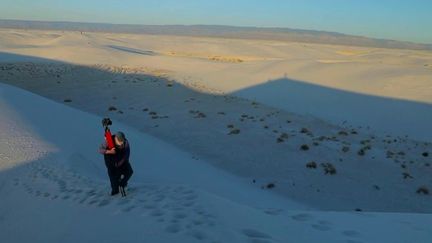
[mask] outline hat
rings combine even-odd
[[[115,134],[115,138],[116,137],[121,141],[125,141],[126,139],[124,133],[120,131],[119,131]]]

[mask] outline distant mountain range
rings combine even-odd
[[[121,24],[93,23],[65,22],[33,21],[19,20],[0,20],[0,28],[34,29],[51,30],[62,30],[75,31],[98,32],[125,33],[142,34],[167,35],[230,38],[272,40],[296,42],[330,44],[341,45],[359,46],[385,48],[392,48],[422,50],[432,50],[432,44],[423,44],[408,42],[383,39],[368,38],[366,37],[349,35],[333,32],[294,29],[286,28],[237,27],[231,26],[207,25],[143,25]]]

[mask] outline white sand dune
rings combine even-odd
[[[0,190],[2,197],[0,204],[0,230],[3,242],[134,242],[138,241],[157,242],[285,242],[293,241],[306,242],[427,242],[432,239],[430,216],[425,214],[334,212],[317,211],[252,186],[239,179],[193,159],[192,155],[181,151],[157,139],[117,122],[113,127],[125,131],[133,147],[132,158],[135,172],[127,198],[107,196],[107,179],[103,172],[105,167],[95,149],[99,141],[99,117],[64,106],[15,88],[1,84],[0,89],[0,131],[2,136],[0,146]]]
[[[430,104],[432,103],[432,52],[341,46],[279,42],[273,41],[206,38],[99,33],[90,33],[51,31],[18,30],[2,29],[1,34],[0,49],[5,52],[45,58],[73,63],[90,65],[99,64],[168,70],[171,78],[178,82],[194,82],[213,91],[232,93],[266,83],[272,80],[287,79],[334,89],[367,95]],[[341,107],[340,101],[331,103],[312,103],[319,110],[326,110],[325,116],[313,109],[294,109],[289,107],[290,111],[312,115],[336,123],[344,121],[338,115],[342,110],[348,118],[357,116],[362,119],[350,119],[352,125],[370,126],[378,130],[400,135],[410,135],[423,140],[428,140],[432,134],[423,134],[431,120],[431,116],[423,117],[420,122],[412,119],[399,123],[399,117],[382,115],[366,102],[362,108],[369,108],[359,112],[356,107],[347,106]],[[286,95],[278,107],[285,110],[287,104],[301,101],[292,97],[290,90],[286,90]],[[275,106],[275,102],[256,96],[244,93],[245,97]],[[408,123],[419,129],[399,129]],[[366,115],[370,111],[378,115]],[[329,104],[337,109],[329,109]],[[397,123],[390,127],[388,123]]]
[[[216,229],[182,230],[187,224],[174,226],[162,223],[169,231],[182,232],[186,243],[204,239],[222,242],[286,242],[294,232],[299,242],[314,242],[325,239],[332,242],[428,242],[432,239],[429,229],[432,197],[421,194],[420,188],[432,189],[431,173],[432,139],[432,54],[428,52],[266,41],[139,35],[2,29],[0,33],[0,82],[19,87],[63,104],[54,104],[6,86],[3,90],[1,137],[20,136],[18,140],[2,145],[1,169],[6,176],[2,185],[8,185],[16,178],[24,191],[7,191],[12,195],[5,205],[11,207],[17,198],[40,198],[38,206],[53,196],[66,197],[64,201],[91,200],[90,208],[71,206],[72,212],[88,212],[94,203],[106,205],[115,212],[133,210],[143,204],[141,196],[135,197],[130,210],[108,199],[76,197],[63,188],[50,188],[48,181],[58,172],[71,179],[63,183],[75,183],[85,176],[88,184],[79,185],[88,188],[96,184],[98,196],[105,190],[103,169],[93,148],[79,143],[83,134],[94,134],[87,143],[97,144],[98,117],[109,116],[134,139],[138,172],[135,178],[139,193],[151,193],[153,184],[167,185],[167,193],[177,190],[175,184],[201,189],[205,195],[204,207],[214,209],[210,215],[220,215],[223,227]],[[74,121],[75,145],[68,151],[69,142],[58,136],[63,124],[70,124]],[[21,182],[21,168],[15,171],[12,167],[21,165],[30,177],[42,177],[43,183],[32,186],[28,180]],[[309,223],[311,218],[321,218],[311,225],[296,225],[286,222],[287,218]],[[162,234],[158,242],[172,242],[172,236]],[[310,227],[322,233],[309,235],[301,234]],[[56,213],[62,210],[63,204],[55,200]],[[67,109],[65,104],[94,115]],[[73,172],[56,167],[62,163]],[[243,219],[249,219],[252,225],[244,226]],[[270,218],[259,218],[263,210]],[[154,198],[168,195],[155,192]],[[294,210],[295,214],[284,214],[285,210]],[[146,225],[152,222],[134,218]],[[342,229],[347,222],[351,222],[349,229]],[[28,212],[33,208],[20,204]],[[149,228],[159,233],[159,226]],[[16,146],[24,148],[6,152]],[[343,233],[335,235],[334,228]],[[259,222],[272,222],[266,226]],[[226,238],[218,237],[227,233]]]

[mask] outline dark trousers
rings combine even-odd
[[[111,187],[113,192],[118,192],[119,190],[119,186],[126,187],[129,180],[133,173],[132,167],[128,161],[123,164],[122,166],[118,167],[114,167],[115,161],[115,157],[109,155],[105,155],[104,160],[105,158],[105,163],[110,181]]]
[[[118,178],[119,186],[126,187],[129,180],[133,173],[133,170],[129,162],[125,162],[122,166],[117,168],[118,170]]]

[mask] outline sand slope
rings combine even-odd
[[[2,196],[0,203],[0,231],[4,242],[137,242],[266,242],[270,243],[295,241],[302,242],[412,242],[426,243],[432,239],[430,215],[414,214],[339,212],[316,211],[247,184],[239,178],[231,176],[204,163],[195,161],[191,155],[116,121],[113,128],[125,131],[134,149],[131,158],[136,173],[131,181],[128,196],[124,198],[108,196],[108,184],[102,159],[96,151],[100,136],[99,117],[69,108],[10,86],[0,85],[0,129],[2,141],[0,145],[0,192]],[[64,137],[65,126],[71,135],[66,141]],[[83,144],[83,137],[87,138]]]

